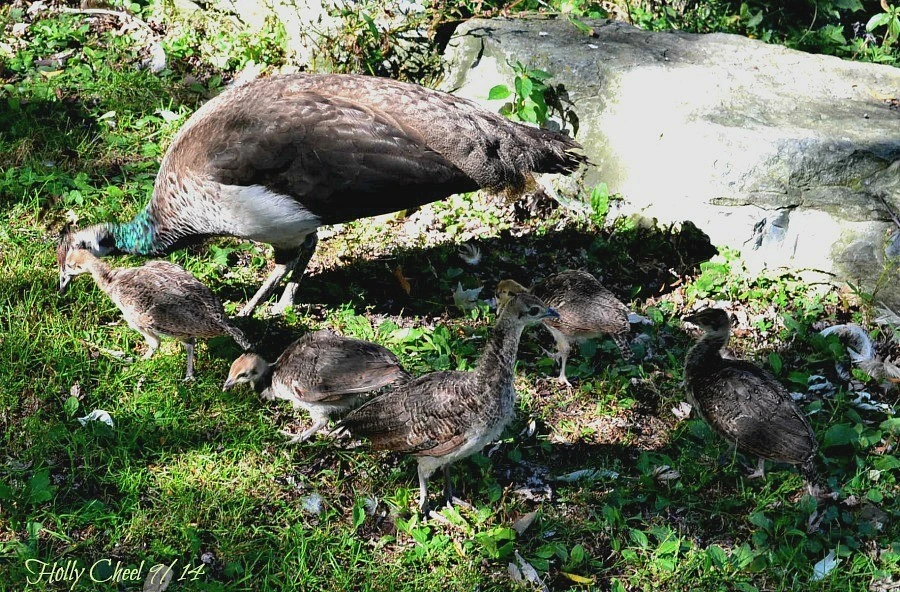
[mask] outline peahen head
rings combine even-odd
[[[156,224],[149,211],[144,209],[129,222],[119,224],[109,223],[93,225],[83,229],[78,229],[68,225],[62,230],[57,250],[57,258],[61,272],[64,266],[68,252],[74,249],[84,249],[99,257],[119,253],[129,253],[141,255],[159,254],[167,251],[167,247],[159,242]]]
[[[57,251],[57,257],[60,270],[64,267],[68,253],[72,250],[81,249],[87,250],[99,257],[107,255],[116,251],[116,246],[111,226],[107,224],[98,224],[80,230],[67,225],[61,233]]]

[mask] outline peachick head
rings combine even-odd
[[[86,250],[96,256],[101,257],[115,251],[115,242],[111,230],[105,225],[96,225],[80,230],[70,225],[66,225],[61,232],[57,250],[57,258],[60,275],[60,292],[63,292],[71,277],[79,274],[71,274],[67,276],[64,272],[67,265],[68,256],[72,251],[81,250]]]
[[[253,353],[244,353],[234,361],[230,369],[229,374],[223,386],[223,391],[226,391],[238,384],[249,383],[256,385],[267,373],[269,365],[261,356]]]

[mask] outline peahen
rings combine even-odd
[[[517,194],[533,184],[532,173],[570,173],[586,160],[575,141],[560,133],[517,124],[454,95],[388,79],[354,75],[313,75],[300,74],[259,79],[231,89],[206,103],[181,127],[162,160],[149,204],[129,222],[101,224],[63,232],[59,249],[60,265],[68,248],[85,248],[100,256],[119,253],[159,256],[208,237],[228,235],[271,244],[275,252],[275,268],[239,314],[248,315],[275,291],[287,274],[292,273],[278,306],[292,305],[299,281],[315,248],[317,227],[401,210],[480,188]]]

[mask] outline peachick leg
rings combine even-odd
[[[193,379],[193,368],[195,344],[195,339],[190,339],[183,341],[187,356],[187,364],[186,373],[184,379],[185,381],[189,381]]]
[[[304,442],[310,438],[321,429],[327,426],[329,420],[326,416],[315,420],[311,427],[299,434],[295,434],[286,430],[281,430],[280,433],[289,438],[290,438],[286,445],[292,445]]]
[[[450,472],[450,465],[448,464],[443,467],[444,483],[444,498],[443,502],[445,506],[452,505],[453,497],[453,490],[451,477]]]
[[[146,360],[151,358],[155,353],[159,347],[161,342],[159,337],[151,333],[145,332],[141,332],[141,333],[147,342],[148,346],[147,352],[143,355],[142,359]]]
[[[763,458],[759,458],[758,461],[757,469],[751,473],[746,477],[749,479],[755,479],[760,478],[765,479],[765,475],[764,466],[765,461]]]
[[[560,362],[560,372],[558,379],[559,384],[569,387],[571,387],[571,383],[568,380],[566,374],[566,367],[567,359],[571,349],[567,341],[558,341],[558,354]]]

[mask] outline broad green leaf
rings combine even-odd
[[[853,427],[847,424],[836,424],[829,427],[824,434],[822,441],[823,448],[835,446],[842,446],[858,440],[859,436]]]
[[[511,92],[507,86],[500,84],[502,85],[497,85],[491,88],[488,95],[488,100],[499,100],[504,99],[510,96]]]
[[[717,545],[711,545],[706,551],[714,566],[718,568],[724,568],[726,565],[728,560],[727,555],[723,549]]]
[[[530,96],[532,92],[533,88],[533,83],[530,78],[526,77],[517,77],[515,81],[516,91],[519,96],[524,98]]]
[[[890,433],[890,434],[895,435],[900,434],[900,417],[894,417],[888,419],[884,421],[879,425],[880,429]]]
[[[891,19],[891,15],[885,12],[877,14],[870,18],[866,25],[866,29],[869,33],[876,28],[882,26],[887,25]]]
[[[629,535],[632,541],[638,546],[645,549],[648,545],[648,539],[645,533],[639,530],[635,529],[631,529]]]
[[[46,469],[35,474],[27,483],[27,498],[30,503],[38,503],[50,500],[52,496],[49,473]]]
[[[67,416],[71,417],[75,415],[79,407],[79,402],[76,396],[69,396],[63,404],[63,408]]]

